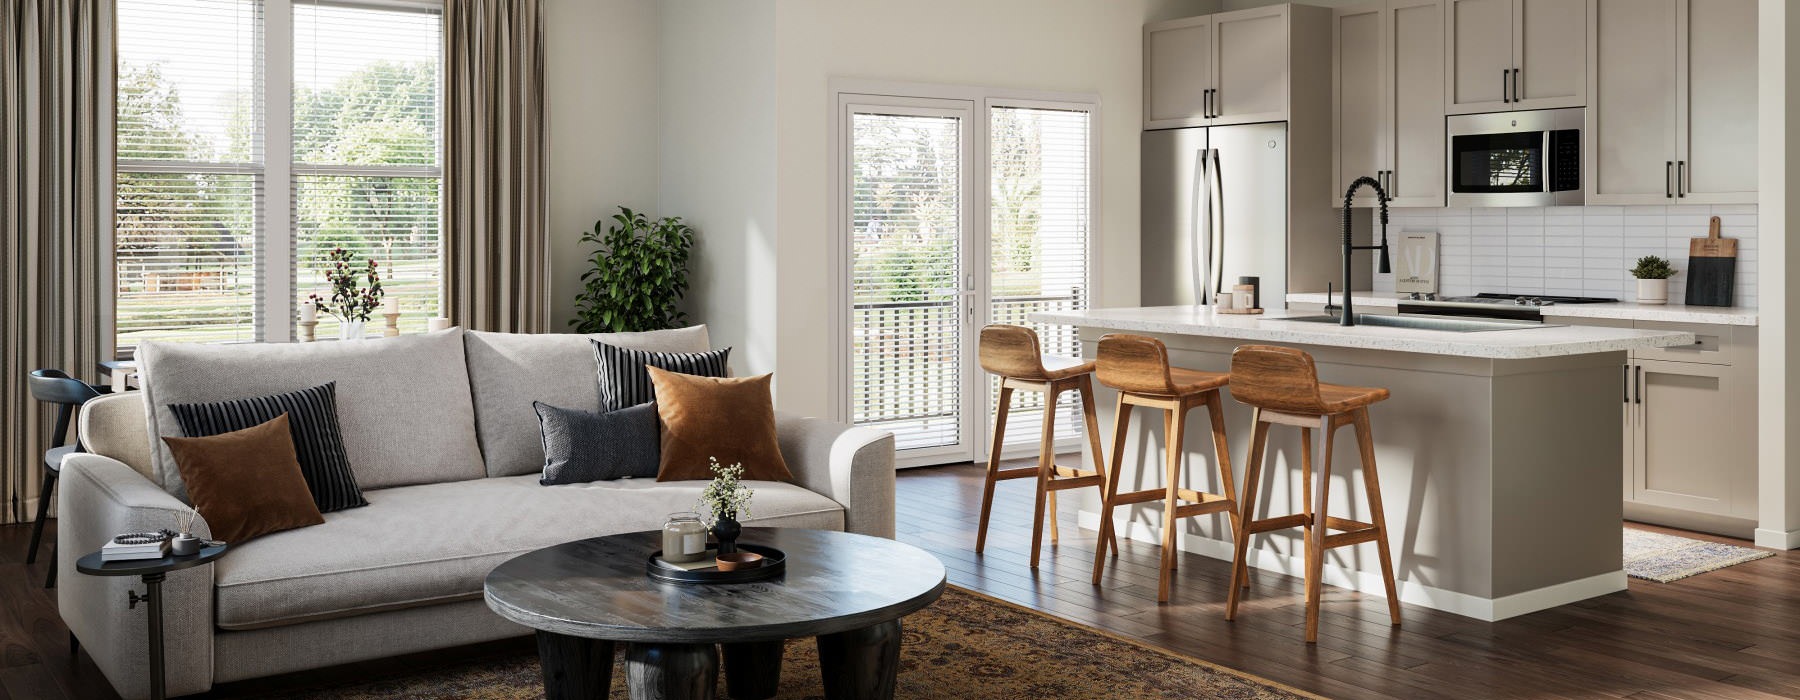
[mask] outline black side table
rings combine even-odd
[[[183,556],[166,556],[162,558],[105,562],[98,551],[82,556],[75,565],[81,574],[104,576],[140,576],[146,587],[146,593],[140,596],[134,591],[130,592],[129,607],[134,609],[140,601],[148,604],[148,620],[151,696],[154,700],[162,700],[166,697],[165,684],[162,599],[160,589],[167,573],[212,562],[225,554],[228,544],[203,547],[199,553]]]

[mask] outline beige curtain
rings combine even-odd
[[[32,369],[57,368],[93,382],[99,360],[112,352],[112,48],[111,0],[0,0],[0,467],[5,477],[2,522],[32,517],[27,503],[36,497],[52,414],[31,397],[24,377]]]
[[[446,316],[465,328],[509,332],[546,332],[549,328],[546,162],[544,131],[542,15],[540,0],[446,0],[444,23],[446,73],[444,175]]]

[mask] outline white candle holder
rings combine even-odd
[[[299,324],[300,333],[299,337],[301,342],[314,342],[316,338],[316,328],[319,322],[315,321],[300,321]]]
[[[394,337],[400,334],[398,327],[398,320],[401,315],[399,312],[383,313],[386,322],[383,332],[383,337]]]

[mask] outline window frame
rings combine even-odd
[[[968,267],[975,277],[972,287],[981,300],[991,300],[991,264],[986,251],[991,250],[991,120],[994,107],[1013,107],[1083,111],[1089,116],[1089,144],[1086,283],[1090,307],[1101,307],[1101,274],[1103,266],[1099,237],[1103,197],[1100,181],[1104,166],[1102,155],[1104,136],[1103,102],[1098,94],[859,79],[833,78],[828,81],[831,223],[828,249],[833,287],[828,327],[832,340],[832,358],[827,379],[834,421],[849,423],[851,416],[851,358],[853,249],[847,204],[850,149],[846,147],[846,110],[852,106],[902,108],[911,100],[928,102],[963,101],[975,105],[969,126],[971,195],[967,225],[973,229],[972,251],[981,250],[981,261]],[[994,407],[983,377],[965,378],[984,406],[976,424],[987,429],[972,433],[978,459],[986,459],[992,447],[984,436],[991,436]],[[977,328],[989,322],[990,303],[977,303],[972,322]],[[1002,449],[1002,457],[1022,455],[1031,448],[1015,446]],[[925,459],[902,460],[902,467],[936,463]],[[1058,449],[1078,446],[1080,439],[1059,440]]]
[[[443,235],[445,84],[446,57],[440,41],[437,100],[438,133],[436,166],[390,165],[319,165],[294,162],[294,98],[296,64],[295,13],[298,7],[309,5],[434,14],[439,18],[442,37],[443,4],[429,0],[250,0],[261,4],[262,20],[256,34],[258,49],[252,57],[262,88],[262,163],[230,164],[186,161],[119,159],[115,153],[112,180],[114,187],[124,173],[245,174],[260,179],[260,197],[255,210],[257,248],[253,256],[256,280],[254,299],[252,342],[293,342],[297,336],[298,220],[300,214],[293,196],[300,176],[377,176],[403,178],[433,178],[438,180],[438,224],[440,252],[439,309],[445,304],[444,270],[442,264]],[[121,344],[118,333],[118,286],[116,278],[110,291],[114,356],[119,359],[133,359],[137,346]],[[117,269],[117,212],[110,217],[115,237],[108,253]],[[118,77],[114,72],[114,95],[116,101]]]

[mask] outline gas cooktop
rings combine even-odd
[[[1479,293],[1473,296],[1436,297],[1435,295],[1423,295],[1414,293],[1402,301],[1419,301],[1443,303],[1509,305],[1531,307],[1541,307],[1562,304],[1585,304],[1618,302],[1616,298],[1609,298],[1531,294],[1527,295],[1496,293]]]
[[[1470,316],[1527,320],[1542,320],[1542,308],[1562,304],[1587,304],[1617,302],[1612,298],[1548,295],[1527,295],[1496,293],[1481,293],[1471,296],[1438,297],[1433,294],[1412,294],[1400,300],[1399,312],[1457,316]]]

